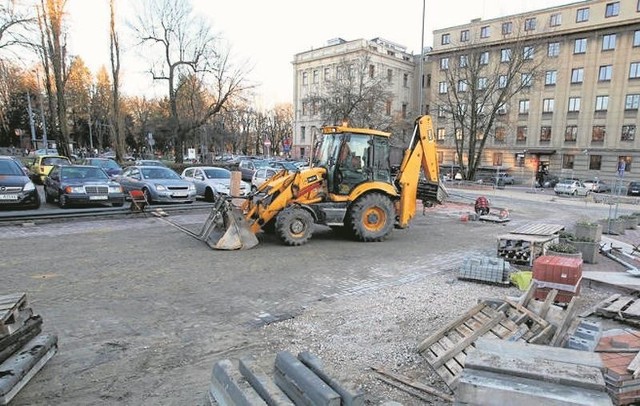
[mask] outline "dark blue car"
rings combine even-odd
[[[97,166],[105,170],[109,177],[114,177],[122,173],[122,167],[114,160],[110,158],[88,158],[83,161],[83,165]]]

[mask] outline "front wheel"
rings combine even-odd
[[[211,188],[207,188],[204,195],[205,201],[210,202],[214,202],[215,200],[215,194]]]
[[[62,208],[67,208],[68,206],[68,201],[67,196],[62,193],[60,193],[59,196],[58,201],[59,199],[59,207]]]
[[[292,246],[299,246],[304,244],[311,238],[314,220],[311,214],[305,209],[298,207],[289,207],[280,212],[276,218],[276,233],[281,240],[287,245]]]
[[[150,193],[148,189],[147,190],[146,188],[142,190],[146,201],[147,201],[148,204],[152,204],[152,198]]]
[[[349,222],[353,230],[353,234],[358,240],[366,242],[383,241],[393,230],[395,216],[393,203],[388,196],[378,193],[370,193],[356,200],[351,209]]]

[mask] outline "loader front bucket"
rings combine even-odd
[[[231,250],[250,249],[258,244],[258,239],[250,229],[248,224],[240,210],[229,205],[225,205],[212,213],[206,223],[199,238],[212,248],[222,250]]]

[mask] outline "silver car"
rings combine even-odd
[[[564,194],[568,195],[577,196],[587,196],[591,191],[590,187],[585,186],[583,182],[579,180],[573,179],[562,179],[556,184],[554,188],[554,192],[558,195]]]
[[[169,168],[158,166],[129,166],[121,174],[115,178],[127,194],[133,190],[139,190],[143,192],[149,203],[160,202],[185,203],[193,203],[196,199],[196,190],[195,186],[192,182],[182,179],[176,172]]]
[[[230,195],[231,179],[231,171],[221,167],[204,166],[200,167],[189,167],[184,169],[181,176],[184,179],[194,183],[196,188],[196,195],[203,198],[207,201],[214,201],[216,195]],[[250,185],[244,181],[240,181],[240,195],[244,196],[250,192]]]

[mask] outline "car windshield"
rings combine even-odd
[[[163,162],[155,160],[143,160],[137,162],[137,165],[146,166],[165,166],[165,164]]]
[[[109,178],[103,170],[99,168],[95,167],[89,167],[69,166],[67,167],[62,167],[60,171],[61,173],[61,177],[63,180],[78,179],[107,180]]]
[[[118,164],[114,161],[110,159],[105,159],[107,160],[95,160],[89,161],[91,165],[95,165],[101,167],[101,168],[112,169],[118,169],[120,168]]]
[[[207,178],[212,179],[230,179],[231,177],[231,172],[227,170],[219,168],[208,168],[210,169],[205,169],[204,172]]]
[[[6,160],[0,160],[0,175],[9,176],[23,176],[24,174],[21,168],[14,161]]]
[[[181,179],[180,176],[170,169],[166,168],[156,167],[146,167],[141,169],[142,177],[146,179]]]
[[[57,157],[46,157],[42,159],[41,164],[42,165],[51,165],[49,166],[58,165],[69,164],[70,162],[67,158]]]

